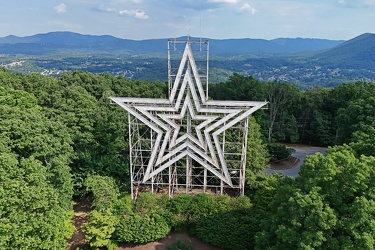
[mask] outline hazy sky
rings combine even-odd
[[[134,39],[171,38],[187,35],[211,38],[256,38],[271,39],[281,37],[292,37],[339,39],[347,40],[366,32],[375,33],[375,0],[62,0],[0,0],[0,37],[11,35],[24,36],[55,31],[70,31],[83,34],[102,35],[107,34],[122,38]]]

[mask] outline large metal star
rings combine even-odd
[[[143,183],[157,175],[170,166],[182,159],[188,157],[198,163],[230,186],[232,186],[232,181],[227,166],[219,137],[227,130],[246,118],[251,114],[265,105],[266,102],[213,101],[206,98],[200,79],[191,48],[189,42],[187,42],[176,78],[169,99],[133,98],[110,97],[111,100],[119,105],[147,126],[156,133],[156,138],[152,145],[151,152],[143,178]],[[184,121],[186,125],[180,124]]]

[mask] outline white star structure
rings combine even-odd
[[[216,158],[216,154],[214,150],[210,150],[211,156],[206,152],[205,148],[207,144],[204,139],[208,136],[203,137],[201,130],[220,116],[214,115],[200,115],[195,113],[193,102],[198,113],[201,105],[192,81],[191,75],[188,70],[185,74],[184,80],[174,105],[168,99],[153,99],[121,98],[111,97],[111,99],[155,131],[157,135],[145,173],[143,182],[145,182],[165,169],[184,157],[189,156],[225,182],[230,185],[232,185],[227,169],[221,169]],[[186,133],[177,139],[181,126],[177,124],[173,120],[180,120],[184,118],[187,112],[189,112],[192,120],[203,121],[198,125],[194,127],[198,138],[195,138],[191,133]],[[221,111],[215,110],[211,110],[206,108],[202,110],[206,113],[222,113]],[[181,108],[180,107],[185,91],[192,94],[193,103],[187,93]],[[151,112],[161,112],[156,116]],[[169,141],[169,150],[165,149]],[[224,114],[232,111],[224,110]],[[165,114],[165,110],[171,113],[172,114]],[[151,103],[155,105],[142,106]],[[153,170],[156,165],[157,169]],[[224,176],[221,172],[220,171],[224,172]]]
[[[193,142],[204,150],[205,148],[205,142],[201,133],[201,129],[206,126],[217,118],[219,116],[213,116],[209,117],[205,115],[196,115],[189,95],[187,95],[184,102],[183,106],[182,106],[180,114],[160,114],[159,116],[170,125],[173,127],[174,132],[171,141],[169,145],[169,149],[171,149],[182,142],[188,139]],[[188,113],[190,114],[191,120],[198,121],[204,121],[194,128],[198,138],[195,138],[192,134],[188,132],[178,138],[177,138],[180,132],[182,126],[175,123],[174,120],[184,120]]]
[[[177,75],[169,99],[133,98],[110,97],[110,99],[119,105],[158,134],[151,149],[151,153],[143,179],[143,183],[155,176],[176,162],[188,156],[200,164],[230,186],[232,186],[232,182],[221,147],[219,137],[225,131],[244,119],[257,110],[267,104],[266,102],[213,101],[207,101],[189,43],[187,42]],[[189,130],[179,137],[181,130],[181,126],[174,121],[179,120],[184,120],[186,117],[190,125],[192,121],[198,121],[199,124],[190,126],[195,130],[196,137]],[[182,75],[185,68],[183,81],[180,83]],[[188,61],[188,67],[184,67]]]

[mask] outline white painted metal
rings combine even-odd
[[[236,189],[238,194],[243,194],[246,162],[247,119],[252,113],[266,105],[268,102],[240,101],[218,101],[208,100],[208,41],[168,41],[168,77],[169,95],[168,99],[110,97],[111,101],[115,102],[129,113],[129,135],[131,179],[131,190],[134,198],[138,191],[147,190],[154,192],[165,192],[169,195],[180,192],[194,192],[198,189],[205,192],[219,189],[221,193],[229,189]],[[207,46],[205,70],[199,68],[194,57],[194,46],[199,45],[202,52],[202,44]],[[173,68],[175,57],[170,53],[179,49],[183,51],[177,71]],[[205,89],[203,86],[201,78],[205,80]]]

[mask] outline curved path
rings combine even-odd
[[[290,145],[286,146],[295,149],[295,151],[293,154],[292,152],[292,156],[297,158],[300,160],[299,161],[296,165],[296,166],[290,169],[280,170],[278,170],[268,169],[264,171],[268,174],[277,173],[281,173],[285,175],[293,177],[297,177],[300,169],[300,167],[303,163],[306,157],[306,156],[314,154],[318,152],[319,152],[325,155],[326,153],[327,148],[300,145],[296,144],[298,145]]]

